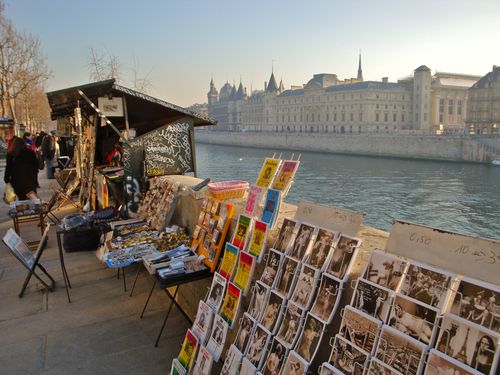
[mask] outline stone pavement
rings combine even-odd
[[[172,358],[178,355],[188,324],[177,309],[173,309],[158,348],[153,347],[169,300],[161,290],[156,288],[143,320],[139,316],[153,280],[142,272],[132,298],[124,292],[122,280],[117,280],[116,273],[101,264],[93,252],[65,253],[65,261],[72,287],[70,291],[72,303],[67,302],[59,261],[55,231],[52,226],[48,243],[41,262],[56,281],[56,291],[49,293],[41,291],[36,280],[31,282],[23,298],[17,297],[27,271],[10,253],[4,244],[0,243],[0,348],[0,374],[16,375],[21,374],[61,375],[76,374],[169,374]],[[36,224],[29,223],[21,227],[21,235],[26,240],[36,239],[40,232]],[[5,203],[0,203],[0,232],[2,236],[13,224],[6,216]],[[40,174],[40,196],[46,200],[51,196],[43,170]],[[136,269],[132,267],[127,270],[126,275],[130,289]],[[72,206],[66,206],[58,213],[60,217],[69,212]]]

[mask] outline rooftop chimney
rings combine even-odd
[[[382,82],[384,83],[388,83],[388,77],[382,77]]]

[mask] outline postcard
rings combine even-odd
[[[371,358],[369,366],[367,373],[367,375],[403,375],[402,373],[389,366],[375,358]]]
[[[187,373],[186,369],[183,366],[179,361],[177,358],[174,358],[172,362],[171,371],[170,370],[170,375],[186,375]]]
[[[200,213],[198,217],[197,224],[197,225],[201,227],[203,224],[206,212],[202,210],[201,212],[200,210]]]
[[[207,303],[213,310],[215,312],[219,311],[220,307],[222,303],[225,292],[227,281],[225,277],[216,272],[215,271],[213,278],[208,298],[207,299]]]
[[[241,292],[239,288],[233,283],[229,282],[227,286],[226,293],[223,303],[221,307],[220,312],[221,317],[225,319],[229,325],[231,329],[237,316],[241,297]]]
[[[224,254],[218,272],[229,281],[232,277],[234,272],[238,261],[239,253],[239,249],[235,246],[226,241]]]
[[[293,347],[298,336],[299,331],[301,327],[302,321],[305,314],[304,309],[290,301],[287,304],[285,311],[285,314],[279,327],[277,337],[289,348]]]
[[[320,271],[305,264],[303,264],[300,272],[298,278],[297,282],[292,294],[291,301],[295,303],[305,309],[308,310],[314,296],[316,288],[316,283]]]
[[[239,375],[255,375],[257,372],[257,368],[247,359],[249,358],[244,357],[241,365]]]
[[[319,369],[319,375],[344,375],[341,371],[335,368],[334,366],[327,362],[324,362]]]
[[[380,338],[377,345],[376,352],[376,358],[398,371],[404,374],[408,374],[415,375],[419,374],[424,362],[423,359],[426,349],[426,345],[412,338],[389,326],[383,326]]]
[[[246,354],[247,349],[249,340],[253,333],[255,327],[257,323],[253,317],[249,313],[245,312],[242,317],[240,323],[239,329],[235,339],[234,344],[241,353]]]
[[[286,346],[276,338],[274,338],[271,345],[266,357],[264,363],[262,370],[263,375],[279,375],[284,364],[287,352]]]
[[[199,233],[200,235],[201,227],[198,225],[196,225],[193,231],[192,235],[193,241],[197,239],[198,239]]]
[[[293,258],[286,256],[283,263],[282,269],[277,279],[276,285],[276,289],[278,293],[286,297],[286,298],[290,298],[293,291],[293,287],[296,280],[296,274],[298,274],[300,268],[298,267],[300,263],[299,261]]]
[[[239,369],[243,356],[243,354],[233,345],[231,345],[226,354],[226,357],[223,366],[221,370],[220,375],[239,375]]]
[[[209,351],[202,345],[199,349],[197,358],[193,370],[192,375],[210,375],[213,362],[213,358]]]
[[[354,307],[386,323],[391,305],[391,291],[369,281],[359,278],[353,296],[351,304]]]
[[[237,224],[233,236],[231,243],[239,249],[241,250],[245,249],[248,240],[250,236],[251,227],[252,223],[252,219],[250,217],[240,214],[238,218]]]
[[[340,299],[343,283],[339,280],[327,274],[323,274],[321,280],[316,298],[311,309],[311,314],[323,322],[327,324],[331,322],[336,311],[337,306]]]
[[[266,197],[263,212],[261,217],[261,221],[267,223],[271,229],[273,228],[278,215],[281,203],[281,191],[272,189],[268,189]]]
[[[444,354],[440,352],[435,349],[431,349],[427,360],[427,364],[425,370],[424,375],[440,375],[444,374],[465,375],[477,375],[481,374],[481,373]]]
[[[293,243],[287,250],[287,254],[292,257],[300,261],[304,258],[314,231],[314,226],[303,223],[299,226],[298,231]]]
[[[250,254],[256,257],[259,264],[264,254],[266,247],[268,231],[268,224],[258,220],[255,220],[253,224],[253,229],[248,243],[247,250]]]
[[[196,357],[197,350],[199,342],[195,334],[189,329],[188,329],[185,336],[178,359],[184,368],[188,371],[190,370]]]
[[[295,160],[285,160],[282,164],[276,177],[271,188],[283,191],[286,194],[293,180],[295,174],[301,161]]]
[[[406,268],[407,262],[392,255],[379,251],[374,251],[371,255],[369,262],[363,274],[363,278],[391,290],[397,291]]]
[[[308,370],[309,364],[294,351],[292,349],[288,354],[285,362],[283,368],[281,375],[287,375],[306,374],[307,370]]]
[[[229,329],[228,323],[219,315],[215,314],[211,331],[206,347],[209,352],[211,353],[215,362],[218,362],[222,353],[226,339],[227,333]]]
[[[341,325],[338,333],[347,340],[352,342],[362,349],[371,354],[375,347],[377,338],[382,325],[382,322],[365,313],[350,306],[345,306],[343,312]]]
[[[208,212],[206,212],[203,220],[203,224],[202,225],[206,228],[208,228],[211,217],[210,213]]]
[[[260,368],[262,362],[264,358],[271,335],[271,333],[265,329],[261,324],[257,324],[249,343],[247,352],[246,357],[256,368]]]
[[[244,214],[250,217],[254,217],[258,214],[259,207],[266,189],[260,186],[255,185],[251,185],[248,194],[248,196],[244,211]]]
[[[221,203],[217,201],[213,201],[213,202],[211,210],[211,214],[215,216],[218,216],[220,212]]]
[[[346,280],[353,260],[355,256],[355,250],[359,245],[361,241],[359,239],[347,236],[342,234],[333,249],[325,272],[344,281]]]
[[[278,274],[282,260],[283,254],[271,248],[267,255],[266,265],[261,276],[260,281],[273,288],[277,280]]]
[[[272,333],[275,333],[279,325],[283,310],[286,304],[286,299],[275,291],[270,291],[269,297],[265,306],[264,313],[262,314],[261,323],[266,329]]]
[[[341,336],[336,335],[329,361],[332,364],[345,375],[362,375],[368,366],[369,353],[358,347]]]
[[[301,333],[298,339],[297,343],[295,347],[295,351],[304,359],[310,364],[313,360],[320,343],[325,326],[322,322],[309,313],[308,313]]]
[[[305,253],[304,261],[306,264],[324,271],[327,265],[326,261],[331,251],[333,245],[336,241],[337,233],[326,229],[319,228],[317,234],[309,251]]]
[[[270,291],[270,287],[266,284],[258,280],[253,287],[253,294],[247,311],[255,320],[260,321],[261,317],[264,312],[266,302],[268,298]]]
[[[255,263],[255,257],[244,251],[240,251],[236,272],[235,276],[233,281],[235,285],[239,287],[244,295],[246,295],[250,287],[250,284],[252,280]]]
[[[297,222],[291,219],[285,218],[283,222],[279,233],[273,248],[279,251],[284,253],[287,249],[293,242],[294,229],[297,224]]]
[[[200,345],[204,343],[207,337],[209,331],[211,327],[214,313],[212,309],[208,304],[201,300],[200,300],[198,309],[197,314],[195,320],[193,324],[192,330],[198,338],[200,342]]]
[[[259,175],[257,179],[256,185],[266,189],[269,188],[279,167],[281,163],[281,159],[266,158],[261,168]]]

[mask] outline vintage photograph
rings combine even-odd
[[[303,264],[293,291],[291,299],[293,302],[307,310],[309,308],[316,289],[316,279],[320,271],[307,265]]]
[[[253,288],[253,292],[247,312],[256,320],[259,322],[264,311],[266,301],[267,301],[270,290],[269,286],[268,286],[260,281],[257,281]]]
[[[390,291],[366,280],[360,278],[355,289],[351,305],[356,308],[384,322],[386,322],[390,311],[391,301]]]
[[[192,373],[194,375],[210,375],[213,362],[212,356],[208,350],[204,346],[200,346],[195,364]]]
[[[305,254],[310,242],[314,229],[314,227],[303,223],[304,224],[300,224],[297,234],[293,243],[289,249],[288,254],[295,259],[302,260]]]
[[[273,288],[277,279],[283,254],[275,250],[271,249],[267,255],[267,261],[260,280],[267,285]]]
[[[265,329],[261,324],[257,324],[249,343],[247,352],[246,357],[255,367],[259,368],[263,359],[268,344],[271,336],[270,332]]]
[[[217,314],[215,314],[214,318],[211,332],[206,346],[208,351],[211,353],[215,362],[218,362],[223,349],[229,327],[229,326],[225,320]]]
[[[316,353],[318,347],[321,341],[322,336],[325,325],[319,320],[313,316],[309,313],[308,313],[301,333],[295,347],[295,351],[304,359],[309,363],[311,363]]]
[[[273,248],[280,252],[284,253],[291,244],[293,239],[293,234],[296,223],[295,221],[285,218],[281,227],[280,231]]]
[[[355,254],[355,251],[360,241],[359,239],[349,237],[341,234],[337,243],[332,250],[332,254],[329,261],[325,272],[342,280],[346,278],[348,271],[352,261]]]
[[[282,315],[282,312],[284,308],[286,303],[286,299],[275,291],[270,291],[269,297],[265,306],[264,313],[262,314],[261,323],[266,329],[272,333],[275,333],[279,325],[279,321]]]
[[[285,310],[285,313],[279,328],[277,336],[282,342],[290,348],[294,345],[300,329],[301,327],[302,319],[304,316],[304,310],[300,307],[293,303],[294,302],[289,301]]]
[[[451,313],[457,315],[474,323],[478,324],[495,332],[500,333],[500,289],[491,285],[467,278],[463,278],[460,282],[451,307]]]
[[[332,247],[335,242],[337,233],[324,229],[319,229],[316,237],[311,248],[306,254],[305,259],[305,263],[313,267],[323,270],[326,268],[326,261]]]
[[[370,259],[363,275],[363,278],[386,288],[396,291],[404,274],[405,268],[407,263],[404,261],[392,255],[378,251],[374,251],[371,255]]]
[[[210,306],[206,303],[204,301],[200,300],[198,309],[197,314],[195,320],[193,324],[192,330],[196,335],[200,341],[200,344],[204,344],[205,341],[212,324],[214,313]]]
[[[450,314],[445,314],[442,321],[437,343],[438,350],[484,374],[489,374],[498,361],[496,352],[498,347],[499,337],[484,328],[479,329],[476,325],[471,325],[468,321]]]
[[[295,275],[297,274],[298,270],[299,261],[293,258],[286,256],[284,260],[283,265],[276,284],[276,289],[279,293],[287,298],[291,297],[293,287],[295,280]]]
[[[339,334],[347,340],[352,342],[362,349],[371,354],[374,349],[377,336],[382,324],[379,320],[372,317],[365,313],[350,306],[346,306],[343,311],[341,324]]]
[[[215,271],[207,301],[207,304],[215,311],[219,310],[224,296],[227,280],[223,276],[216,272]]]
[[[284,363],[287,353],[287,349],[283,343],[278,340],[280,339],[274,338],[271,345],[266,357],[264,363],[263,367],[261,371],[264,375],[279,375]]]
[[[403,375],[401,372],[397,371],[391,367],[388,366],[384,363],[380,361],[375,358],[371,358],[369,366],[367,373],[367,375]],[[446,374],[441,374],[444,375],[448,375]],[[459,374],[455,374],[453,375],[457,375]]]
[[[376,352],[376,358],[398,371],[404,374],[415,375],[420,372],[420,368],[423,364],[423,357],[425,353],[426,345],[408,336],[389,326],[384,326],[382,329],[381,335],[378,341]]]
[[[254,329],[256,325],[256,321],[252,317],[252,316],[245,312],[241,320],[238,332],[235,339],[234,344],[241,353],[246,354],[247,349],[249,340],[253,333]]]
[[[445,375],[449,374],[456,375],[479,375],[480,373],[476,371],[448,356],[440,352],[435,349],[432,349],[429,354],[425,371],[423,375]]]
[[[231,345],[226,354],[226,357],[221,370],[220,375],[239,375],[239,369],[243,356],[243,354],[234,346],[236,345]]]
[[[290,351],[287,356],[286,360],[283,366],[283,370],[281,375],[304,375],[308,369],[308,363],[302,358],[294,351]]]
[[[243,357],[242,363],[240,369],[239,375],[255,375],[257,372],[257,368],[245,357]]]
[[[369,357],[369,353],[366,352],[352,343],[346,340],[340,336],[336,335],[329,361],[331,363],[345,375],[362,375],[363,373]]]
[[[342,285],[341,281],[327,274],[323,274],[321,280],[317,295],[312,307],[311,312],[317,318],[325,323],[329,324],[333,318],[339,300],[341,295]]]
[[[410,298],[397,295],[394,300],[393,305],[388,322],[389,325],[410,336],[426,344],[431,344],[433,340],[437,327],[437,318],[439,314],[439,310],[419,302]]]
[[[319,370],[319,375],[344,375],[341,371],[335,368],[334,366],[327,362],[324,362],[321,366]]]
[[[456,276],[421,264],[416,263],[414,264],[410,264],[401,284],[400,293],[408,296],[436,308],[442,309],[444,308],[451,290],[452,282]]]

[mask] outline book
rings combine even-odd
[[[198,355],[193,369],[192,375],[210,375],[213,362],[213,358],[210,352],[206,348],[203,344],[199,349]]]
[[[256,257],[258,264],[261,260],[266,248],[268,232],[268,224],[262,221],[256,220],[253,224],[252,234],[248,243],[247,250],[250,254]]]
[[[228,323],[219,315],[215,314],[210,335],[206,346],[207,350],[211,353],[214,361],[217,362],[219,361],[226,339],[227,334],[229,327]]]
[[[188,372],[191,368],[195,359],[197,350],[199,343],[199,341],[194,333],[189,329],[188,329],[185,336],[178,359],[179,361]]]
[[[236,266],[238,261],[238,257],[239,251],[237,247],[233,245],[226,241],[226,244],[224,253],[218,273],[228,280],[232,278]]]
[[[237,349],[235,345],[231,345],[226,354],[226,357],[223,366],[221,370],[220,375],[239,375],[239,369],[243,356],[243,354]]]
[[[272,188],[281,191],[286,195],[292,182],[299,165],[301,161],[295,160],[285,160],[282,164],[272,185]]]
[[[245,215],[240,214],[237,221],[236,230],[234,231],[233,238],[231,242],[232,244],[241,250],[245,249],[248,240],[250,236],[251,227],[252,223],[252,219]]]
[[[256,183],[256,185],[261,187],[265,189],[269,188],[279,167],[281,163],[281,159],[266,158],[262,166],[258,177]]]
[[[219,311],[224,296],[227,283],[226,278],[215,271],[211,286],[209,294],[207,300],[207,305],[211,307],[214,312]]]
[[[269,189],[267,193],[263,211],[261,218],[262,221],[268,224],[270,228],[273,228],[275,222],[279,212],[281,201],[281,191],[273,189]]]
[[[231,329],[233,325],[237,316],[241,297],[241,292],[239,288],[233,283],[229,282],[226,290],[226,294],[222,305],[220,311],[220,316],[225,319],[228,324]]]
[[[236,272],[235,276],[233,281],[235,285],[241,289],[243,295],[246,295],[249,289],[252,279],[255,266],[255,257],[244,251],[240,251]]]
[[[197,314],[195,320],[193,324],[192,330],[198,338],[201,344],[205,343],[205,341],[212,323],[214,313],[212,309],[208,304],[201,300],[200,300],[198,309]]]
[[[251,185],[249,191],[244,211],[244,214],[250,217],[255,217],[258,212],[260,203],[261,203],[265,190],[263,187],[255,185]]]

